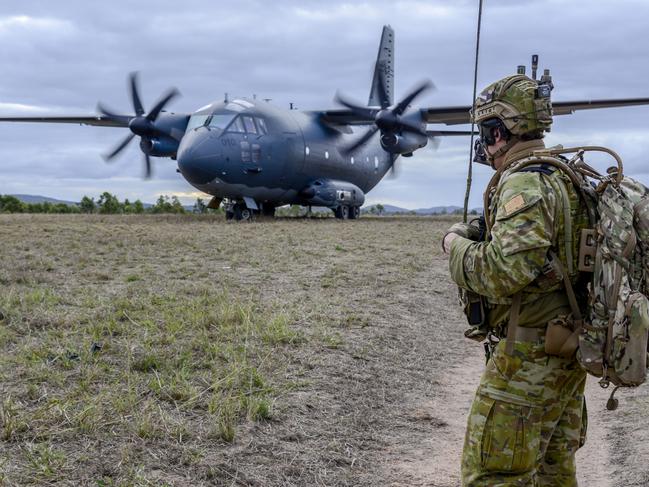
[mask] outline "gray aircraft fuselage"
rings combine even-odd
[[[376,186],[390,168],[393,156],[382,149],[378,141],[378,133],[371,142],[344,156],[338,148],[350,143],[367,129],[367,125],[331,125],[320,122],[320,113],[281,109],[263,101],[236,99],[228,102],[216,102],[195,112],[191,117],[186,132],[178,145],[177,158],[179,171],[190,184],[201,191],[222,199],[239,200],[248,197],[263,205],[276,206],[287,204],[308,204],[309,198],[301,190],[319,182],[338,182],[342,189],[350,183],[366,193]]]

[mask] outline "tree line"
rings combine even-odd
[[[207,208],[207,204],[199,197],[191,210],[186,209],[179,200],[177,196],[160,195],[155,204],[146,206],[138,199],[132,202],[127,199],[121,201],[114,195],[108,192],[103,192],[96,200],[85,195],[78,204],[73,204],[45,202],[31,203],[24,202],[11,195],[0,195],[0,213],[54,213],[69,214],[73,213],[102,214],[165,214],[206,213],[214,211]]]

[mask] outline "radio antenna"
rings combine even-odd
[[[473,114],[475,113],[475,102],[477,94],[477,79],[479,55],[480,37],[481,26],[482,8],[483,0],[479,0],[477,29],[475,57],[474,76],[472,106],[471,127],[470,154],[468,167],[466,191],[464,201],[463,220],[466,224],[468,217],[468,207],[472,181],[472,168],[474,145],[474,133],[475,123]]]

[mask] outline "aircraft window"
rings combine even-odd
[[[253,118],[251,117],[245,116],[244,115],[243,120],[245,126],[246,132],[256,134],[257,132],[254,122]]]
[[[329,159],[329,155],[328,151],[325,151],[325,159]]]
[[[240,117],[236,117],[227,128],[228,133],[229,132],[245,132],[245,129],[242,122]]]
[[[310,153],[310,149],[307,145],[305,148],[305,154],[308,156]]]
[[[208,114],[202,113],[200,114],[195,114],[191,116],[186,129],[186,132],[190,130],[195,129],[199,127],[204,126],[208,118]]]
[[[375,169],[379,169],[378,168],[379,161],[377,156],[375,156],[374,159],[374,163]]]
[[[216,128],[223,129],[228,126],[228,125],[233,118],[235,114],[213,114],[208,122],[208,126]]]
[[[261,149],[259,144],[252,144],[252,162],[255,163],[259,163],[261,160]]]
[[[264,135],[268,133],[267,127],[264,119],[262,118],[256,118],[257,125],[259,130],[259,133]]]
[[[249,142],[245,141],[241,141],[240,143],[241,151],[241,159],[243,163],[247,163],[251,162],[251,153],[250,146]]]
[[[352,156],[350,160],[351,164],[354,164],[354,157]]]

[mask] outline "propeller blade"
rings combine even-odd
[[[355,115],[363,120],[374,121],[377,110],[368,108],[361,105],[344,97],[340,92],[337,92],[334,99],[338,103],[344,106],[352,111]]]
[[[342,152],[346,155],[368,142],[371,138],[379,129],[375,124],[361,137],[349,146],[342,149]]]
[[[108,162],[124,149],[135,136],[135,134],[131,133],[117,146],[113,151],[112,151],[108,154],[103,155],[104,160]]]
[[[430,143],[433,150],[437,150],[439,148],[440,142],[440,138],[432,135],[428,134],[428,138],[429,142]]]
[[[97,103],[97,111],[110,119],[115,121],[128,123],[132,117],[125,115],[120,115],[113,112],[100,103]]]
[[[413,100],[423,92],[434,87],[434,84],[429,80],[425,80],[418,85],[393,108],[392,112],[398,115],[403,114]]]
[[[145,153],[144,155],[145,161],[145,179],[150,179],[152,174],[151,164],[151,160],[149,155]]]
[[[130,75],[130,88],[132,101],[136,115],[141,117],[145,112],[139,96],[137,85],[137,79],[138,73],[133,71]]]
[[[388,177],[391,179],[395,179],[398,177],[400,170],[399,172],[398,166],[399,168],[398,160],[399,160],[397,156],[393,156],[392,159],[392,164],[391,164],[389,173]]]
[[[421,134],[425,134],[425,132],[421,124],[419,124],[407,120],[399,119],[398,123],[401,129],[404,130],[412,132]]]
[[[462,136],[479,135],[479,132],[463,131],[458,131],[438,130],[429,130],[425,132],[429,136]]]
[[[158,101],[147,115],[146,118],[150,121],[155,121],[161,111],[168,102],[172,99],[180,94],[180,93],[176,88],[172,88]]]

